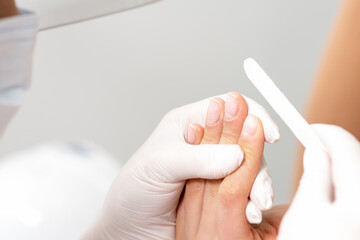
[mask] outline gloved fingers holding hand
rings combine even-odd
[[[204,126],[208,108],[211,104],[211,100],[207,99],[199,102],[174,109],[167,114],[144,144],[131,158],[125,165],[114,182],[105,202],[104,207],[94,228],[88,232],[96,235],[98,239],[107,239],[111,237],[123,239],[170,239],[175,238],[175,224],[176,210],[185,180],[193,178],[218,179],[224,177],[238,168],[243,160],[243,152],[237,144],[229,145],[221,145],[209,144],[196,146],[186,143],[188,126],[192,123],[197,123]],[[265,139],[269,142],[276,142],[280,136],[278,128],[263,108],[251,100],[247,99],[249,112],[258,113],[260,119],[264,124]],[[262,171],[264,178],[270,178],[266,171]],[[224,99],[226,95],[221,95],[216,99]],[[216,107],[212,110],[217,111]]]

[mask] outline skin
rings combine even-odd
[[[194,179],[187,181],[183,197],[178,208],[177,216],[176,239],[270,239],[276,239],[279,225],[283,215],[288,207],[284,205],[277,206],[263,214],[263,220],[261,224],[254,226],[250,225],[246,218],[245,212],[251,188],[259,170],[264,146],[264,135],[262,125],[260,120],[252,115],[248,117],[255,119],[256,123],[255,131],[251,134],[247,134],[242,131],[245,119],[247,118],[247,105],[242,96],[236,93],[231,93],[236,99],[238,111],[235,117],[229,118],[224,117],[224,107],[227,103],[220,99],[215,99],[221,108],[219,120],[216,124],[209,126],[207,123],[204,130],[200,125],[193,125],[192,130],[196,132],[196,137],[190,144],[239,144],[243,150],[245,155],[245,159],[239,168],[234,172],[222,180],[212,180]]]
[[[360,139],[360,111],[353,111],[360,108],[360,95],[358,91],[360,87],[360,31],[360,16],[357,11],[360,7],[360,0],[345,0],[321,64],[320,70],[312,91],[305,114],[310,123],[327,123],[341,126]],[[192,233],[200,230],[204,232],[213,231],[213,227],[217,220],[212,213],[216,212],[223,220],[221,225],[216,231],[222,237],[249,234],[256,239],[274,239],[282,217],[288,206],[284,205],[276,206],[263,214],[263,222],[259,225],[252,227],[248,224],[245,218],[245,209],[247,201],[244,196],[249,193],[247,188],[251,187],[254,179],[253,172],[244,171],[250,178],[246,179],[242,177],[240,169],[258,169],[256,156],[260,151],[252,151],[251,145],[256,147],[256,143],[249,144],[246,151],[247,142],[240,142],[248,156],[254,153],[254,165],[247,163],[252,161],[248,161],[239,169],[223,181],[219,180],[205,180],[195,179],[187,182],[185,196],[179,206],[178,217],[177,239],[188,239],[189,236],[182,236],[189,228]],[[205,131],[198,125],[194,125],[197,137],[192,144],[208,144],[212,143],[229,144],[235,144],[236,134],[240,134],[235,124],[224,120],[222,115],[219,125],[205,127]],[[18,15],[18,11],[14,0],[0,0],[0,19]],[[302,164],[303,148],[299,147],[294,176],[293,193],[295,193],[303,171]],[[191,199],[196,202],[193,204],[196,211],[192,212],[192,206],[187,207],[188,211],[184,211],[184,199]],[[246,226],[241,225],[239,231],[233,232],[235,217]],[[199,209],[200,204],[206,212],[201,215]],[[239,121],[237,126],[242,126],[240,119],[242,115],[233,122]],[[209,220],[203,221],[204,216],[208,216]],[[184,220],[189,223],[185,227]],[[218,126],[223,125],[223,130]],[[239,186],[238,181],[242,182]],[[237,202],[238,198],[242,200]],[[201,221],[201,227],[198,226]]]
[[[360,8],[360,0],[345,0],[335,25],[326,50],[314,85],[307,106],[305,116],[310,123],[325,123],[338,125],[350,132],[360,140],[360,93],[359,95],[360,86],[360,15],[358,11]],[[295,166],[293,190],[293,195],[296,191],[303,171],[302,163],[303,148],[299,147],[297,159]]]
[[[18,14],[18,10],[17,10],[15,1],[13,0],[0,0],[0,18],[4,18],[14,16]]]

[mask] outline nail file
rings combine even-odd
[[[279,89],[265,72],[255,60],[251,58],[249,58],[244,61],[244,66],[245,72],[248,77],[258,90],[287,125],[304,147],[307,148],[311,146],[319,147],[325,149],[323,145],[311,127],[307,122]]]

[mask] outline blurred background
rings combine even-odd
[[[1,143],[0,154],[4,156],[21,149],[56,140],[72,141],[76,139],[85,139],[98,145],[116,159],[114,173],[135,152],[150,134],[164,114],[172,108],[230,91],[237,91],[256,100],[267,108],[280,127],[282,140],[274,145],[267,145],[265,155],[272,175],[275,192],[275,204],[289,201],[296,142],[293,135],[247,79],[242,66],[244,58],[252,57],[258,61],[298,110],[302,111],[328,36],[341,0],[291,0],[255,0],[249,1],[227,0],[163,0],[139,8],[45,31],[38,34],[34,57],[32,85],[25,98],[23,106],[11,123]],[[27,1],[19,1],[19,5],[39,12],[40,24],[49,12]],[[72,14],[103,4],[100,0],[95,5],[78,7],[74,1],[64,9]],[[60,7],[63,1],[57,0],[52,7]],[[102,194],[96,204],[103,202]],[[107,181],[110,186],[112,177]]]

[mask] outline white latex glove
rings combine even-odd
[[[112,185],[98,220],[85,236],[84,239],[175,239],[175,228],[176,210],[181,193],[184,187],[185,180],[194,178],[217,179],[223,178],[238,168],[243,160],[243,153],[238,145],[190,145],[185,142],[188,126],[192,123],[200,123],[203,127],[210,98],[202,101],[175,109],[170,112],[163,118],[158,126],[146,142],[131,158],[122,169]],[[276,142],[280,137],[278,128],[263,108],[252,100],[246,99],[248,103],[250,112],[258,116],[262,121],[265,133],[265,137],[268,142]],[[259,198],[263,197],[265,192],[272,192],[271,183],[269,190],[267,185],[258,183],[254,188],[260,194]],[[266,171],[260,171],[262,182],[270,179]]]
[[[283,240],[310,240],[314,239],[338,240],[342,239],[347,240],[360,239],[360,144],[356,138],[341,128],[335,126],[318,124],[313,127],[323,143],[328,153],[320,149],[306,149],[304,156],[304,173],[300,183],[299,188],[293,201],[280,226],[278,239]]]

